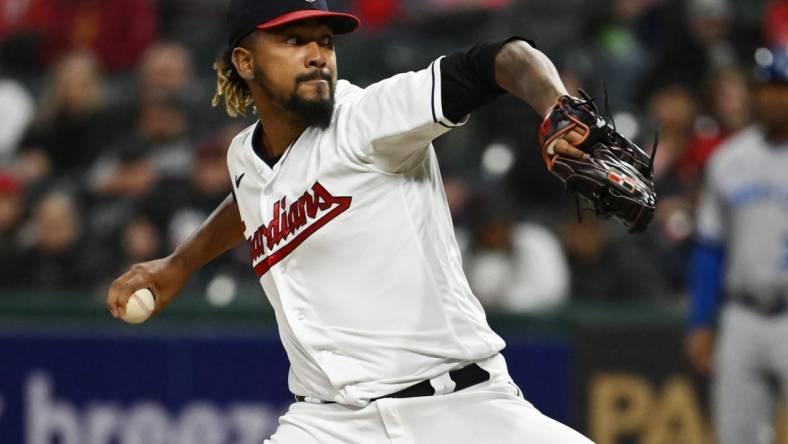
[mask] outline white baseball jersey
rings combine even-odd
[[[228,151],[228,163],[254,269],[276,314],[280,336],[291,363],[289,386],[294,394],[363,407],[372,398],[387,395],[460,366],[496,355],[504,346],[504,341],[489,328],[481,305],[473,295],[464,275],[432,140],[455,126],[442,114],[440,64],[438,60],[422,71],[400,74],[363,89],[342,80],[336,84],[336,106],[330,127],[325,130],[310,127],[290,145],[272,169],[254,151],[252,142],[258,123],[237,135]]]

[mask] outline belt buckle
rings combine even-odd
[[[434,390],[433,396],[439,395],[443,395],[447,394],[452,393],[456,390],[456,383],[451,377],[450,372],[447,371],[439,376],[429,379],[430,384]]]

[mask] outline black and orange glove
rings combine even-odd
[[[654,214],[657,198],[654,190],[653,167],[653,156],[648,155],[636,145],[618,133],[611,118],[600,114],[592,98],[580,90],[581,99],[564,95],[545,118],[540,127],[540,143],[547,168],[563,182],[568,190],[574,191],[576,195],[592,204],[592,209],[598,216],[605,217],[613,216],[621,220],[632,234],[645,231]],[[574,145],[589,156],[583,158],[572,157],[554,152],[555,143],[571,132],[582,134],[582,140]]]

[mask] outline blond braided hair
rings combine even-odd
[[[217,77],[216,92],[212,100],[212,106],[216,107],[219,106],[223,98],[226,113],[231,117],[246,116],[248,108],[253,108],[254,103],[249,87],[237,72],[231,58],[232,50],[227,50],[214,62],[213,67]]]

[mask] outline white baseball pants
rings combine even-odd
[[[386,398],[373,402],[362,408],[333,404],[294,403],[280,420],[279,428],[264,444],[593,444],[590,440],[568,427],[544,415],[522,397],[520,391],[509,376],[502,355],[477,363],[491,373],[491,380],[460,391],[443,395],[398,399]]]

